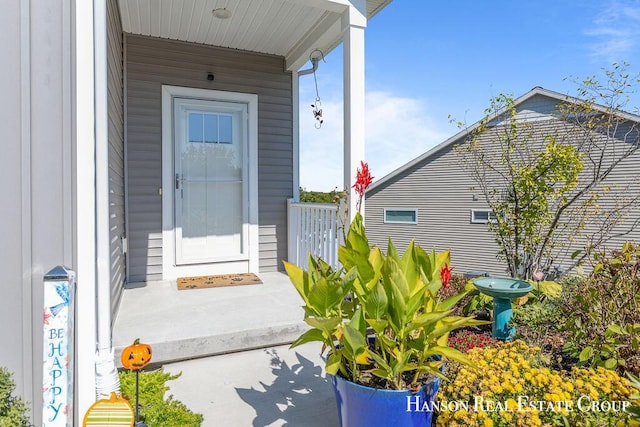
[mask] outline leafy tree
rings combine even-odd
[[[578,98],[569,98],[558,106],[556,116],[549,120],[525,120],[510,96],[500,95],[494,98],[485,112],[485,116],[474,129],[470,129],[467,140],[455,148],[461,165],[473,180],[479,192],[496,216],[488,225],[500,249],[500,257],[506,262],[508,271],[513,277],[530,278],[536,270],[547,271],[552,265],[554,257],[565,255],[577,246],[584,250],[572,253],[572,267],[578,264],[587,254],[616,236],[627,234],[637,226],[638,221],[623,224],[632,209],[637,209],[640,198],[640,182],[630,179],[625,188],[613,188],[606,180],[624,160],[639,153],[640,133],[636,117],[624,112],[629,94],[640,81],[640,74],[631,77],[626,71],[627,65],[614,64],[612,70],[605,70],[606,79],[603,84],[594,76],[579,82]]]
[[[343,194],[342,192],[338,192],[336,188],[330,192],[307,191],[307,190],[301,187],[299,188],[300,200],[301,202],[316,203],[335,203]]]

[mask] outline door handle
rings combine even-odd
[[[179,173],[178,175],[176,172],[175,177],[175,188],[176,190],[180,189],[180,187],[182,180]]]

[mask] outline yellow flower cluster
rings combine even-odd
[[[591,369],[574,368],[571,372],[553,370],[548,367],[540,348],[527,346],[523,341],[503,342],[492,348],[473,348],[467,355],[475,367],[471,367],[451,363],[447,368],[453,381],[442,383],[436,401],[450,403],[441,406],[437,420],[437,426],[467,427],[508,426],[545,426],[566,425],[579,426],[628,424],[629,415],[624,409],[630,405],[630,395],[634,394],[628,380],[605,368]]]

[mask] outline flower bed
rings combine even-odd
[[[560,425],[585,426],[634,425],[625,409],[630,407],[634,391],[629,381],[612,371],[600,367],[596,369],[574,368],[569,372],[550,369],[550,362],[538,347],[530,347],[521,341],[497,343],[495,348],[471,348],[467,355],[478,369],[474,369],[454,363],[448,364],[449,375],[453,380],[442,387],[438,396],[439,408],[437,426],[463,427],[482,426],[553,426]]]
[[[466,329],[462,329],[454,335],[450,337],[448,341],[450,346],[465,353],[474,348],[483,348],[495,346],[499,341],[488,332],[483,332]]]

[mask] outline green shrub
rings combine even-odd
[[[141,371],[139,379],[139,392],[140,420],[145,422],[150,427],[195,427],[200,426],[203,420],[203,416],[192,412],[181,402],[174,399],[172,394],[165,398],[165,394],[170,388],[165,382],[177,379],[181,374],[172,375],[160,369],[155,371]],[[135,371],[120,371],[121,392],[129,398],[135,411]]]
[[[537,301],[520,306],[514,304],[512,321],[516,328],[516,337],[522,339],[530,345],[546,348],[551,335],[555,336],[561,333],[558,329],[560,321],[558,303],[555,301],[550,301],[544,302]]]
[[[570,332],[565,348],[571,355],[578,358],[580,364],[588,366],[603,366],[609,369],[616,369],[620,372],[628,371],[638,374],[640,370],[640,245],[625,243],[620,250],[615,250],[610,254],[598,253],[593,256],[593,272],[590,277],[566,288],[562,298],[561,317],[566,318],[565,329]]]
[[[29,426],[31,425],[27,414],[29,410],[27,404],[19,397],[14,396],[15,384],[9,371],[5,367],[0,367],[0,427],[6,427]]]

